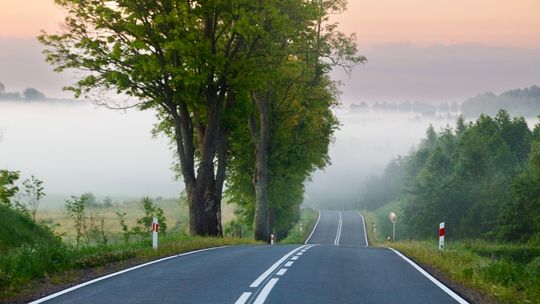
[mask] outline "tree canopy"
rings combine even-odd
[[[401,190],[387,199],[392,200],[399,200],[404,213],[402,218],[413,238],[424,238],[434,236],[439,222],[445,221],[451,235],[458,238],[481,238],[493,240],[519,241],[540,240],[540,228],[538,221],[540,214],[540,202],[539,155],[540,139],[535,132],[529,129],[523,117],[512,117],[505,111],[501,109],[495,117],[482,115],[475,121],[467,123],[462,118],[458,119],[455,129],[446,128],[437,134],[431,127],[419,148],[402,159],[399,172],[403,177],[397,185]],[[386,172],[381,179],[384,183],[379,187],[386,187],[390,172]],[[383,205],[385,202],[379,200],[367,205],[373,208]],[[540,128],[538,123],[535,130]]]
[[[335,103],[335,84],[326,76],[333,65],[348,69],[366,59],[357,55],[354,39],[337,31],[335,24],[329,23],[329,14],[343,11],[347,3],[343,0],[322,0],[312,1],[290,0],[253,1],[243,0],[189,1],[55,0],[68,11],[63,31],[57,34],[44,33],[38,38],[46,47],[47,60],[59,71],[74,69],[82,72],[80,80],[66,88],[79,96],[88,96],[104,90],[133,98],[129,104],[116,104],[109,98],[101,99],[101,103],[108,106],[135,107],[141,110],[153,109],[157,114],[156,132],[163,132],[171,138],[177,155],[178,171],[186,186],[190,215],[190,232],[201,235],[221,235],[221,203],[223,187],[227,174],[232,176],[230,184],[245,182],[248,178],[233,178],[243,174],[261,182],[253,185],[262,199],[255,199],[264,215],[258,222],[262,232],[256,238],[267,239],[268,219],[266,215],[269,171],[274,181],[283,181],[273,174],[274,166],[289,166],[301,172],[288,172],[285,179],[295,177],[301,184],[313,167],[319,167],[326,163],[325,148],[330,140],[335,120],[328,109]],[[312,132],[319,132],[321,152],[299,154],[297,143],[311,140]],[[227,170],[229,160],[235,164],[240,154],[256,156],[251,165],[233,165]],[[286,162],[296,163],[295,156],[306,155],[299,163],[307,163],[296,169]],[[301,191],[295,191],[296,199],[278,204],[298,204]],[[248,126],[252,134],[238,132],[241,125]],[[296,110],[301,116],[286,117]],[[268,157],[270,151],[281,157]],[[290,150],[283,145],[293,143]]]

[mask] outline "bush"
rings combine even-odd
[[[514,285],[522,281],[525,274],[525,266],[512,262],[503,260],[504,261],[496,261],[481,269],[481,273],[487,280],[501,284],[507,286]]]
[[[540,257],[537,257],[527,265],[527,270],[529,274],[538,279],[540,279]]]

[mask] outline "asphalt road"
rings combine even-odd
[[[452,296],[441,286],[429,279],[397,253],[389,249],[368,247],[364,229],[363,219],[357,212],[322,211],[316,226],[305,245],[234,246],[203,251],[171,258],[113,276],[42,300],[48,303],[232,303],[239,304],[254,303],[416,303],[466,303],[456,295]]]

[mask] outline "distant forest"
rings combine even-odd
[[[535,117],[540,115],[540,87],[535,85],[528,88],[510,90],[498,95],[488,92],[466,100],[461,106],[461,111],[465,117],[476,117],[481,114],[494,115],[501,109],[506,110],[511,116],[518,116]]]
[[[412,112],[428,116],[433,116],[439,113],[449,113],[447,112],[461,113],[464,117],[469,118],[477,117],[482,114],[494,116],[502,109],[506,110],[511,116],[535,117],[540,115],[540,87],[536,85],[527,88],[510,90],[498,95],[491,92],[484,93],[468,99],[461,104],[451,103],[432,104],[424,102],[412,102],[408,101],[399,103],[378,102],[372,105],[363,102],[359,104],[352,104],[350,107],[351,112],[381,111],[402,112]]]
[[[7,92],[4,84],[0,82],[0,100],[20,101],[18,100],[25,101],[32,101],[49,100],[43,93],[38,90],[34,88],[29,88],[25,89],[22,93],[18,92]]]
[[[451,234],[457,238],[479,238],[519,242],[540,242],[540,123],[531,131],[523,117],[511,117],[505,110],[501,110],[493,117],[483,114],[475,121],[466,123],[461,115],[453,129],[449,128],[436,132],[431,126],[427,131],[426,137],[417,149],[404,157],[400,157],[390,162],[382,176],[370,180],[364,188],[361,204],[371,210],[376,209],[393,201],[398,202],[402,225],[406,225],[409,232],[409,238],[427,238],[433,235],[440,222],[445,221]]]

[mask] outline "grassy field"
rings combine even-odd
[[[138,218],[142,217],[143,213],[141,200],[133,200],[135,201],[113,202],[113,206],[106,208],[88,208],[88,215],[92,214],[96,218],[104,218],[104,231],[111,236],[113,240],[118,239],[121,232],[121,227],[117,213],[126,213],[125,220],[126,224],[130,227],[134,227]],[[38,211],[36,219],[41,222],[52,228],[55,233],[61,236],[64,241],[71,242],[75,239],[75,231],[73,221],[69,218],[65,209],[61,207],[56,207]],[[167,222],[166,223],[170,231],[185,232],[188,226],[188,211],[186,202],[181,203],[179,199],[163,199],[158,201],[154,201],[157,207],[163,208]],[[222,205],[222,222],[224,225],[233,220],[235,217],[234,210],[236,205],[224,203]]]

